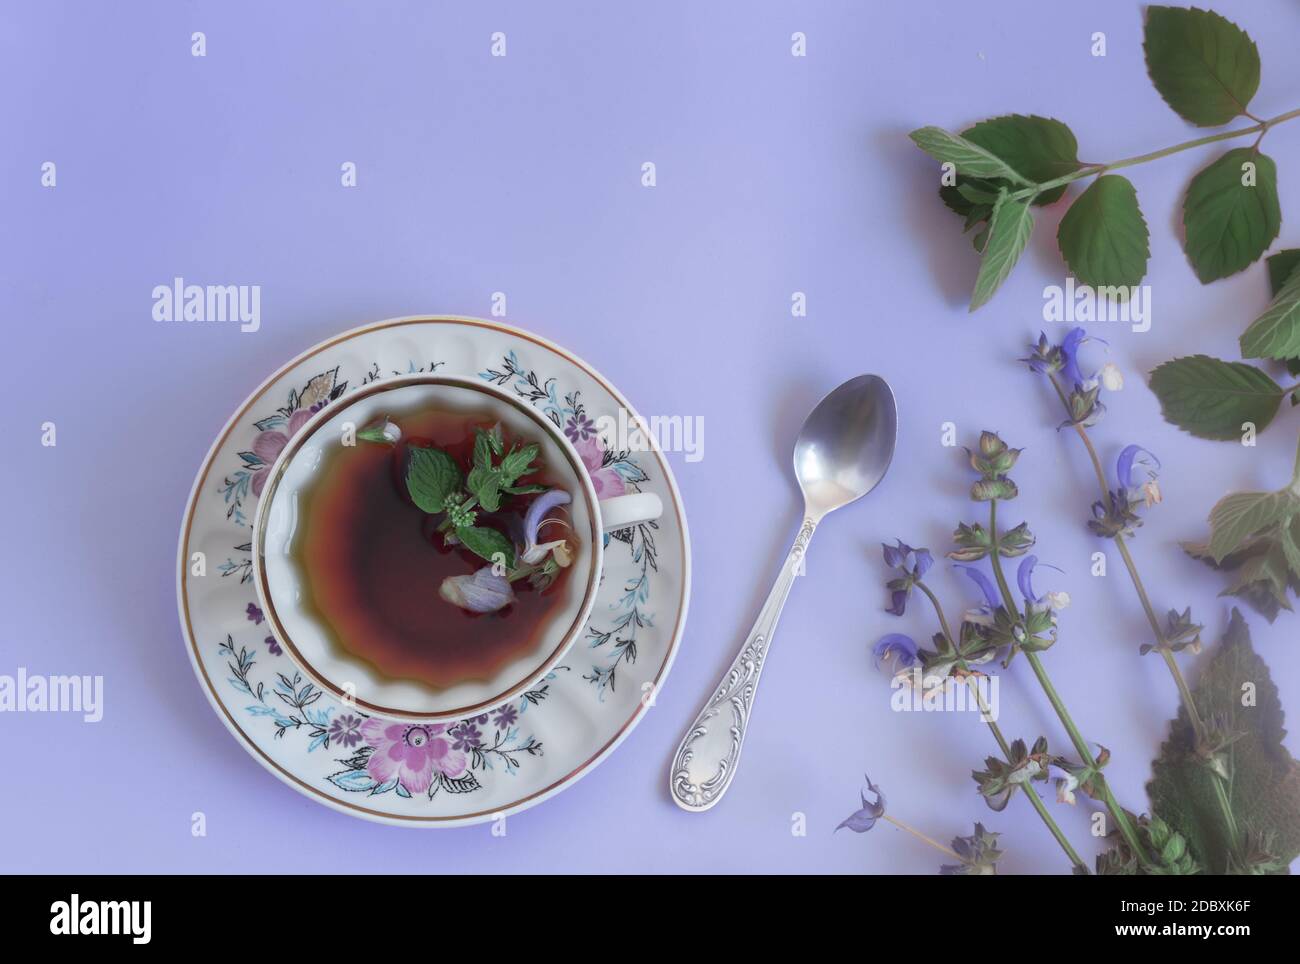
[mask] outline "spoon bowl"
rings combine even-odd
[[[847,381],[825,396],[808,416],[798,436],[794,451],[794,471],[805,499],[806,514],[818,520],[828,512],[853,502],[870,492],[883,478],[892,460],[897,432],[897,413],[895,399],[888,383],[877,375],[865,374]]]

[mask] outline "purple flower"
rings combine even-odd
[[[265,638],[264,642],[269,652],[274,655],[282,655],[282,649],[274,636],[269,635]]]
[[[522,562],[531,565],[541,563],[550,553],[555,552],[557,564],[567,565],[569,558],[565,540],[561,539],[539,544],[539,531],[545,522],[545,518],[552,509],[568,504],[571,500],[570,494],[561,489],[550,489],[535,498],[529,506],[523,521],[523,533],[524,543],[519,557]]]
[[[996,610],[1000,604],[1000,598],[998,592],[989,579],[984,573],[972,566],[962,565],[956,565],[955,568],[964,572],[980,589],[990,610]]]
[[[886,565],[900,571],[900,576],[887,582],[886,586],[891,592],[891,604],[885,611],[898,616],[905,614],[907,600],[914,585],[921,580],[933,565],[933,557],[927,548],[916,549],[896,539],[896,545],[882,544],[882,554]]]
[[[918,648],[914,640],[903,634],[888,634],[880,639],[872,650],[877,668],[881,667],[882,663],[888,663],[894,672],[912,667],[916,663]]]
[[[1066,336],[1061,345],[1062,365],[1062,375],[1068,386],[1075,389],[1082,387],[1085,380],[1079,367],[1078,353],[1083,344],[1088,341],[1086,330],[1081,327],[1074,327]]]
[[[864,775],[868,789],[860,794],[862,807],[836,827],[836,831],[846,827],[856,833],[864,833],[871,829],[877,821],[885,815],[886,809],[886,801],[882,791],[870,781],[869,776]],[[876,797],[875,802],[868,802],[866,792],[874,793]]]
[[[344,714],[332,722],[329,731],[329,737],[334,743],[346,747],[353,747],[361,741],[362,737],[360,730],[362,723],[362,719],[354,714]]]
[[[246,615],[248,619],[256,625],[262,624],[264,617],[264,612],[254,603],[250,602],[246,608]]]
[[[508,579],[494,571],[494,566],[488,565],[469,575],[448,576],[441,582],[439,593],[442,598],[461,608],[477,613],[495,612],[514,602],[513,590]]]
[[[596,433],[596,428],[592,420],[581,412],[569,418],[564,430],[565,435],[574,443],[594,437]]]
[[[1157,480],[1157,471],[1161,466],[1157,456],[1137,444],[1130,444],[1122,450],[1117,460],[1116,471],[1118,484],[1123,495],[1127,497],[1130,503],[1141,501],[1148,507],[1160,502],[1162,498]],[[1139,481],[1137,470],[1139,465],[1144,468],[1147,477],[1145,481]]]
[[[469,721],[464,721],[458,726],[449,731],[448,735],[452,740],[452,749],[460,751],[476,748],[482,744],[482,736],[478,728]]]
[[[497,710],[493,722],[498,729],[507,729],[517,721],[519,716],[518,711],[513,704],[508,704],[501,707]]]
[[[1033,590],[1032,581],[1033,572],[1038,564],[1038,557],[1032,554],[1025,557],[1020,564],[1017,571],[1017,582],[1021,593],[1029,607],[1041,607],[1045,605],[1048,609],[1057,610],[1062,609],[1069,605],[1070,600],[1068,594],[1064,592],[1049,592],[1042,596],[1038,596]]]
[[[410,725],[370,717],[362,724],[361,735],[373,749],[367,761],[367,772],[376,783],[383,785],[394,781],[409,793],[416,794],[430,790],[435,772],[456,779],[465,773],[468,763],[464,754],[454,749],[443,735],[446,726],[439,724]]]

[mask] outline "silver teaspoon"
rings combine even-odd
[[[678,805],[689,811],[705,811],[716,804],[734,779],[760,675],[776,625],[796,576],[802,574],[804,556],[815,529],[825,515],[864,496],[877,486],[889,467],[895,447],[897,420],[895,398],[886,380],[868,373],[847,381],[822,399],[803,423],[794,450],[794,469],[804,500],[803,522],[761,611],[732,664],[717,689],[686,732],[675,754],[670,775],[670,792]]]

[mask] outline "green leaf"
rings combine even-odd
[[[502,560],[507,569],[512,569],[515,564],[515,550],[510,540],[498,530],[482,526],[462,526],[455,530],[457,536],[465,547],[488,562],[494,564]]]
[[[1205,283],[1234,274],[1257,260],[1279,234],[1281,220],[1275,163],[1271,158],[1250,148],[1231,149],[1198,173],[1190,183],[1184,203],[1183,216],[1186,253],[1199,279]],[[1249,164],[1254,164],[1253,183],[1242,183],[1248,180]]]
[[[968,310],[973,311],[988,302],[1012,270],[1025,247],[1033,227],[1033,217],[1029,203],[1022,201],[1011,201],[1004,198],[994,208],[989,227],[989,234],[983,248],[983,257]]]
[[[461,489],[461,471],[455,460],[448,453],[436,448],[410,447],[408,451],[406,471],[406,486],[412,500],[421,510],[431,514],[442,512],[446,496]]]
[[[1073,202],[1060,223],[1057,236],[1062,256],[1080,282],[1093,287],[1120,286],[1137,286],[1145,275],[1149,256],[1148,229],[1139,208],[1135,188],[1126,178],[1116,175],[1106,175],[1099,178]]]
[[[523,484],[503,487],[502,491],[511,495],[522,495],[535,494],[547,491],[549,487],[545,485],[536,483]]]
[[[1292,272],[1290,277],[1280,290],[1267,310],[1254,321],[1239,339],[1241,354],[1246,358],[1262,358],[1286,360],[1300,355],[1300,272]]]
[[[1034,186],[1031,182],[1008,164],[977,144],[962,137],[937,127],[929,126],[914,130],[909,136],[923,151],[942,163],[952,163],[958,173],[979,178],[1004,178],[1019,186]]]
[[[479,428],[475,428],[475,441],[473,453],[473,463],[475,467],[491,468],[493,455],[500,455],[503,448],[503,441],[499,426],[495,426],[490,431]]]
[[[1260,60],[1256,46],[1247,33],[1217,13],[1202,10],[1155,6],[1148,8],[1144,45],[1148,74],[1161,97],[1182,117],[1193,124],[1204,127],[1222,126],[1245,112],[1258,87],[1260,79]]]
[[[500,470],[503,485],[512,485],[522,476],[536,470],[536,466],[532,464],[541,450],[536,443],[530,443],[520,448],[511,450],[503,459],[500,466]]]
[[[1034,183],[1043,183],[1071,173],[1080,168],[1077,140],[1068,126],[1058,120],[1034,115],[1018,115],[1012,114],[985,120],[962,132],[961,136],[992,154]],[[1053,203],[1065,193],[1067,186],[1063,185],[1038,194],[1034,201],[1035,206]],[[998,187],[1004,186],[994,183],[989,201],[994,201]]]
[[[1253,423],[1257,431],[1262,431],[1277,414],[1284,392],[1267,374],[1252,366],[1238,362],[1226,362],[1203,354],[1170,360],[1152,372],[1150,385],[1160,402],[1165,420],[1200,438],[1221,440],[1240,439],[1244,423]]]
[[[484,468],[476,464],[471,470],[466,481],[466,487],[486,511],[493,512],[497,511],[500,507],[501,478],[498,470],[494,468]]]
[[[1153,767],[1153,778],[1147,786],[1152,812],[1184,837],[1204,871],[1214,874],[1249,871],[1264,861],[1243,861],[1238,855],[1265,843],[1274,864],[1284,866],[1300,854],[1300,767],[1284,746],[1284,717],[1277,690],[1267,667],[1252,646],[1247,626],[1239,611],[1234,608],[1226,635],[1192,691],[1200,720],[1209,722],[1219,740],[1214,747],[1232,778],[1222,787],[1239,833],[1235,843],[1225,821],[1216,785],[1221,779],[1207,766],[1186,709],[1181,707]]]
[[[1222,563],[1227,556],[1239,550],[1249,538],[1267,527],[1287,523],[1300,509],[1300,500],[1287,489],[1277,492],[1233,493],[1220,500],[1213,508],[1210,514],[1211,536],[1208,550],[1216,563]]]
[[[1296,267],[1300,265],[1300,248],[1282,250],[1266,259],[1268,271],[1271,295],[1276,297],[1288,279],[1294,272]]]

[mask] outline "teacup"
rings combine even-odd
[[[529,691],[559,663],[582,632],[594,605],[603,562],[604,534],[656,519],[663,512],[659,497],[650,493],[632,493],[599,500],[579,452],[558,426],[529,405],[484,382],[447,376],[424,374],[386,379],[360,388],[323,408],[290,437],[269,471],[253,526],[253,574],[259,602],[276,639],[303,673],[318,686],[364,712],[402,720],[424,722],[447,721],[477,715]],[[330,450],[350,433],[388,418],[400,426],[402,413],[430,409],[490,415],[508,436],[537,442],[541,460],[573,496],[567,508],[573,539],[570,564],[562,580],[546,592],[552,595],[533,646],[483,679],[466,679],[440,689],[416,679],[392,678],[339,644],[306,601],[304,574],[293,552],[299,532],[303,500],[318,481]]]

